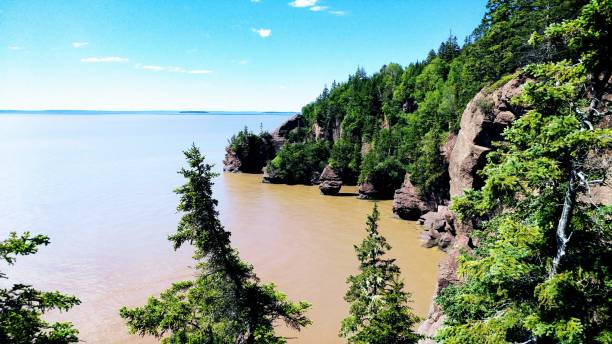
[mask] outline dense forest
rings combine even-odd
[[[302,130],[294,134],[273,160],[268,163],[267,171],[287,183],[310,183],[314,173],[319,173],[327,162],[341,176],[345,184],[370,182],[383,198],[388,198],[400,185],[407,171],[423,196],[439,201],[448,197],[448,179],[445,163],[439,153],[439,146],[447,140],[449,134],[458,132],[461,114],[467,103],[485,86],[493,89],[512,76],[519,68],[529,64],[560,60],[570,57],[571,51],[548,42],[539,44],[529,44],[532,34],[542,34],[550,24],[574,18],[587,0],[553,1],[514,0],[510,1],[489,1],[486,13],[481,23],[461,45],[452,35],[435,50],[431,50],[425,59],[403,67],[395,63],[386,65],[369,77],[361,67],[344,82],[325,87],[317,100],[303,107],[302,114],[306,122]],[[243,133],[233,138],[232,147],[245,146],[247,134]]]
[[[361,68],[345,82],[332,84],[313,102],[304,107],[297,128],[286,134],[277,153],[268,147],[275,142],[271,134],[242,131],[232,138],[228,149],[248,163],[250,173],[264,168],[278,182],[311,184],[328,164],[346,184],[371,184],[382,199],[399,187],[407,173],[423,197],[437,203],[450,199],[448,167],[439,149],[453,134],[457,134],[463,109],[479,91],[490,92],[521,73],[529,78],[520,94],[511,103],[526,110],[505,129],[479,174],[481,184],[451,199],[451,208],[458,220],[457,231],[470,236],[456,252],[456,280],[439,289],[434,302],[444,315],[443,324],[430,339],[414,332],[419,319],[413,314],[396,264],[386,256],[390,246],[378,231],[378,208],[367,218],[365,239],[355,249],[359,263],[359,273],[348,277],[345,299],[350,305],[350,313],[338,327],[340,336],[352,343],[415,343],[421,339],[444,343],[612,343],[612,206],[594,198],[592,190],[608,182],[612,142],[610,29],[612,25],[612,0],[489,0],[482,23],[460,44],[452,34],[423,60],[404,67],[390,63],[369,77]],[[132,333],[155,336],[166,343],[284,343],[287,339],[274,332],[278,321],[298,330],[309,325],[307,301],[292,302],[272,284],[261,283],[251,265],[240,258],[220,220],[212,190],[215,173],[195,145],[185,152],[187,166],[179,171],[186,183],[178,188],[180,220],[176,232],[168,237],[175,249],[190,243],[195,249],[197,278],[175,283],[141,307],[123,308],[119,312]],[[22,283],[0,289],[0,343],[77,343],[79,333],[70,323],[48,323],[42,318],[51,309],[67,310],[81,303],[76,297],[55,292],[42,292]],[[50,244],[46,235],[14,234],[0,242],[0,259],[10,265],[18,255],[35,254],[39,246]],[[486,114],[492,105],[483,101],[477,105]]]
[[[457,220],[455,230],[466,238],[464,244],[456,243],[453,256],[455,279],[448,285],[440,285],[435,302],[445,320],[432,339],[440,343],[611,343],[612,339],[610,312],[612,244],[612,206],[595,196],[594,189],[606,184],[610,169],[611,128],[610,123],[611,60],[609,31],[612,26],[612,2],[604,0],[582,1],[490,1],[481,24],[460,46],[452,35],[423,60],[404,67],[388,63],[370,77],[360,68],[344,82],[326,87],[317,99],[302,109],[303,124],[291,135],[265,168],[276,182],[311,183],[327,164],[345,184],[369,184],[377,190],[375,197],[388,198],[399,188],[406,174],[423,198],[439,204],[449,201]],[[493,149],[475,178],[480,181],[450,201],[448,165],[441,151],[447,140],[459,132],[461,116],[469,101],[473,101],[484,115],[494,111],[486,97],[474,98],[477,93],[488,95],[518,76],[525,81],[521,94],[510,99],[513,107],[521,108],[520,116],[491,143]],[[239,147],[246,137],[258,136],[245,130],[230,142]]]

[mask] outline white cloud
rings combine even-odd
[[[72,47],[75,48],[79,48],[84,47],[90,44],[88,43],[90,42],[72,42]]]
[[[287,89],[287,86],[286,85],[282,85],[278,87],[281,89]]]
[[[311,7],[316,5],[318,1],[319,0],[295,0],[289,3],[289,5],[293,7],[299,7],[297,8],[306,7]]]
[[[314,12],[323,11],[329,8],[326,6],[321,6],[315,5],[317,6],[313,6],[308,9],[311,11],[316,11]]]
[[[22,50],[25,49],[21,46],[10,46],[6,47],[10,50],[15,50],[13,51]]]
[[[165,67],[165,71],[181,73],[184,73],[186,70],[184,68],[175,66],[167,66],[169,67]]]
[[[190,70],[186,73],[191,74],[196,74],[201,75],[210,74],[213,72],[210,70]]]
[[[252,31],[258,34],[260,37],[265,38],[269,37],[271,35],[272,31],[271,29],[267,29],[263,28],[258,29],[252,28]]]
[[[238,64],[243,65],[245,65],[249,63],[249,61],[247,60],[242,60],[238,61]]]
[[[154,65],[145,65],[141,66],[137,66],[137,68],[143,69],[146,70],[157,71],[161,71],[165,70],[165,67]]]
[[[294,0],[288,4],[293,7],[300,8],[307,8],[311,11],[316,12],[327,12],[330,14],[337,16],[342,16],[346,15],[346,11],[336,10],[331,10],[328,6],[316,5],[320,0]]]
[[[190,74],[197,74],[201,75],[213,73],[211,70],[206,70],[202,69],[198,70],[188,70],[182,67],[176,66],[167,66],[151,65],[135,64],[134,66],[135,68],[145,70],[157,72],[185,73]]]
[[[249,0],[254,3],[258,3],[261,1],[259,0]]]
[[[107,57],[90,57],[81,59],[81,62],[90,63],[120,63],[127,62],[130,60],[127,58],[115,56],[109,56]]]
[[[346,14],[346,12],[345,11],[335,10],[333,11],[329,11],[330,14],[337,16],[345,16]]]

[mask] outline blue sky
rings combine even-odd
[[[77,0],[0,0],[0,109],[193,110],[228,110],[297,111],[317,96],[325,84],[344,80],[361,65],[369,73],[377,71],[384,63],[395,62],[405,65],[423,58],[452,32],[462,41],[478,24],[484,12],[486,0],[440,1],[398,0],[227,0],[194,1],[132,0],[127,1]]]

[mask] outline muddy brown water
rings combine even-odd
[[[313,324],[298,333],[279,325],[278,331],[291,339],[290,343],[344,343],[337,335],[341,321],[348,313],[348,304],[342,299],[347,289],[346,276],[357,272],[357,261],[353,246],[361,241],[365,234],[365,220],[375,202],[355,199],[355,187],[344,187],[342,196],[321,196],[316,186],[261,184],[261,175],[237,174],[223,174],[221,187],[218,191],[222,220],[226,228],[232,232],[232,243],[239,250],[241,257],[254,265],[257,274],[265,282],[273,282],[293,300],[306,300],[313,304],[308,314]],[[90,343],[156,343],[154,338],[128,335],[116,311],[122,305],[134,306],[144,304],[148,296],[160,292],[174,281],[191,278],[193,271],[186,265],[171,266],[167,263],[150,261],[138,271],[132,271],[130,276],[124,274],[120,285],[98,289],[92,299],[67,313],[55,318],[73,321],[81,331],[83,339]],[[391,201],[378,201],[381,214],[380,230],[392,246],[389,255],[397,260],[408,291],[412,294],[412,307],[418,315],[425,317],[435,289],[437,266],[443,255],[438,250],[422,248],[418,238],[420,230],[415,223],[397,219],[391,212]],[[188,250],[177,253],[184,258]]]
[[[150,295],[156,295],[172,283],[193,277],[191,250],[187,246],[175,252],[166,238],[175,230],[179,215],[175,210],[178,198],[171,190],[184,182],[175,171],[185,163],[180,151],[195,141],[212,162],[222,162],[226,138],[246,125],[256,129],[262,121],[264,129],[274,128],[286,118],[279,116],[74,116],[6,116],[0,118],[0,151],[5,167],[0,175],[1,197],[0,238],[12,230],[49,234],[52,243],[33,256],[19,257],[14,266],[0,268],[11,278],[0,283],[27,282],[42,290],[56,290],[77,295],[83,303],[66,313],[49,315],[50,320],[71,320],[80,331],[80,339],[87,343],[156,343],[155,338],[129,335],[117,311],[122,305],[135,306],[144,304]],[[242,258],[254,265],[256,273],[265,282],[273,282],[293,300],[308,300],[312,305],[309,315],[314,324],[298,333],[279,327],[279,332],[293,338],[289,343],[343,343],[337,335],[341,320],[347,315],[348,307],[344,300],[347,276],[357,271],[357,261],[353,247],[365,236],[365,222],[374,202],[355,199],[355,188],[343,188],[343,196],[322,196],[316,186],[294,186],[261,184],[261,175],[224,174],[216,179],[214,194],[218,201],[223,223],[232,234],[232,243],[239,251]],[[438,263],[443,255],[438,250],[421,248],[418,237],[421,231],[414,222],[403,221],[393,217],[390,200],[379,203],[381,213],[380,230],[393,247],[390,253],[400,266],[407,290],[412,293],[414,311],[421,316],[426,315],[435,287]]]

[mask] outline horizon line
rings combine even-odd
[[[159,109],[151,110],[153,109],[145,110],[115,110],[93,109],[40,109],[36,110],[28,109],[0,109],[0,111],[5,113],[10,112],[47,112],[45,113],[54,112],[83,112],[81,113],[90,112],[121,112],[125,113],[132,112],[160,112],[193,113],[264,113],[299,113],[302,111],[285,111],[267,110],[263,111],[259,110],[165,110]]]

